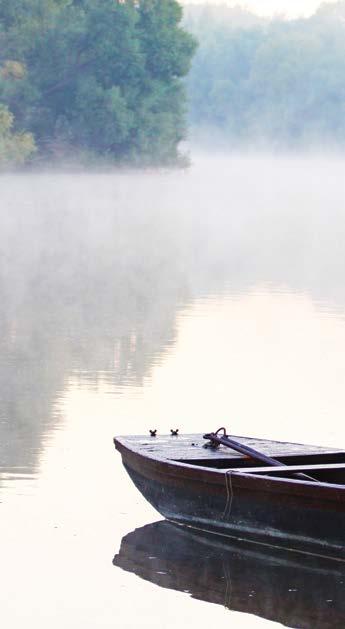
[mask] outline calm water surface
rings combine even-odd
[[[345,571],[340,565],[285,553],[268,553],[238,544],[228,545],[193,536],[164,522],[131,485],[112,446],[114,434],[145,433],[152,427],[163,433],[178,426],[181,432],[208,432],[225,424],[232,433],[345,447],[345,264],[344,163],[339,159],[278,159],[249,157],[200,159],[188,173],[56,174],[5,176],[0,181],[0,484],[1,581],[0,604],[2,626],[13,629],[21,627],[86,629],[153,627],[253,627],[286,625],[292,627],[343,627],[345,623],[344,591]]]

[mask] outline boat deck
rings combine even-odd
[[[146,436],[133,436],[117,437],[115,441],[135,452],[153,457],[168,460],[208,466],[226,467],[230,465],[241,467],[254,464],[248,457],[228,447],[221,445],[217,448],[205,448],[206,441],[201,434],[183,434],[175,436],[168,435]],[[320,463],[324,462],[331,463],[345,462],[345,451],[332,448],[294,443],[274,441],[264,439],[239,436],[232,436],[235,440],[282,462],[293,464],[302,464],[305,459],[310,463]]]

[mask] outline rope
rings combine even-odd
[[[227,494],[227,498],[225,507],[224,511],[222,515],[222,519],[226,519],[225,518],[229,519],[231,514],[233,498],[232,477],[232,470],[227,470],[225,473],[225,481]]]

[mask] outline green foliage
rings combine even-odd
[[[195,47],[195,43],[188,33],[180,29],[176,29],[176,25],[182,20],[182,10],[179,4],[170,0],[141,0],[138,6],[139,20],[138,26],[141,32],[142,47],[146,58],[146,66],[152,78],[162,80],[170,80],[188,73],[191,58]]]
[[[120,161],[156,162],[176,160],[178,144],[184,134],[185,98],[182,78],[188,72],[195,45],[194,39],[181,28],[182,11],[176,0],[23,0],[0,0],[0,40],[7,65],[0,78],[0,99],[8,105],[15,115],[17,125],[33,133],[41,153],[54,152],[56,147],[66,151],[85,150]],[[26,70],[19,80],[9,71],[8,60]]]
[[[36,150],[34,141],[31,133],[18,133],[16,134],[12,132],[14,117],[7,107],[0,103],[0,168],[14,165],[23,164]]]
[[[345,27],[344,23],[345,3],[324,4],[312,18],[287,21],[281,19],[267,20],[255,17],[244,11],[221,7],[190,7],[185,24],[198,36],[200,44],[188,80],[188,89],[191,101],[190,118],[193,127],[218,129],[224,140],[233,145],[248,143],[262,143],[285,147],[294,147],[324,143],[340,146],[345,145]]]

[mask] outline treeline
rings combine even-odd
[[[293,147],[323,145],[345,147],[345,2],[322,5],[315,15],[307,19],[290,20],[278,19],[270,20],[257,17],[241,9],[234,9],[224,6],[190,6],[186,12],[185,25],[200,41],[188,79],[188,90],[190,101],[190,122],[195,137],[214,142],[217,137],[223,144],[238,147],[245,145],[284,147]]]
[[[176,0],[10,0],[0,0],[0,166],[23,163],[32,158],[40,164],[48,159],[72,159],[89,163],[94,160],[138,164],[169,164],[179,161],[178,147],[186,132],[187,89],[191,138],[215,142],[218,138],[225,146],[240,147],[245,145],[287,147],[324,145],[345,147],[345,1],[323,5],[311,18],[294,20],[260,18],[243,10],[220,5],[187,6],[182,23],[182,8]],[[195,48],[196,54],[188,75]]]
[[[178,158],[178,145],[185,133],[185,116],[186,112],[185,89],[182,79],[188,72],[196,41],[181,27],[182,9],[176,0],[0,0],[0,165],[23,162],[34,155],[37,161],[52,157],[64,159],[71,155],[84,159],[100,157],[113,161],[145,164],[177,162]]]

